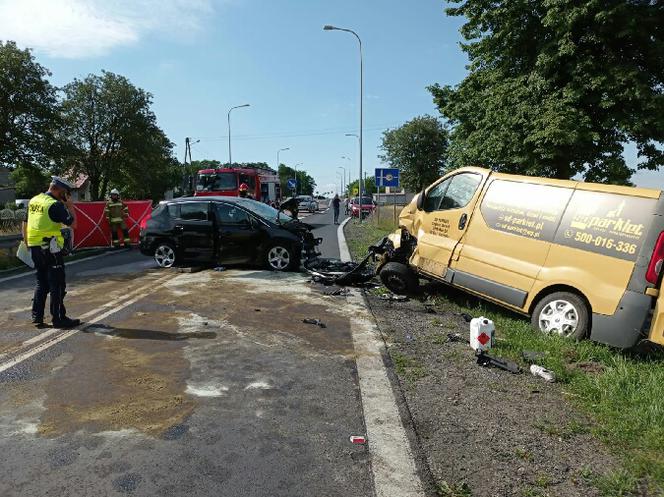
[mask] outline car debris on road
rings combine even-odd
[[[327,328],[326,324],[319,319],[305,318],[304,320],[303,318],[303,323],[315,325],[319,326],[321,328]]]

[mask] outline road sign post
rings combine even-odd
[[[375,175],[376,183],[379,192],[380,187],[400,187],[400,180],[399,169],[395,168],[375,168]],[[394,222],[396,225],[396,196],[397,195],[393,194],[394,216]]]
[[[297,184],[297,180],[293,178],[289,178],[291,179],[288,179],[287,184],[288,188],[292,191],[295,191],[296,189]]]

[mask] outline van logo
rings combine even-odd
[[[581,230],[588,230],[597,229],[608,230],[612,232],[639,237],[643,236],[644,224],[633,223],[631,219],[626,219],[622,218],[612,219],[607,214],[607,217],[591,216],[576,216],[569,225],[573,228]],[[610,214],[622,209],[622,207],[609,213]]]

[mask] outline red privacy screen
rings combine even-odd
[[[74,205],[77,217],[77,227],[74,233],[74,249],[111,246],[111,231],[107,219],[104,215],[105,202],[75,202]],[[129,215],[126,223],[132,243],[137,243],[139,236],[139,222],[152,211],[152,200],[124,201],[128,208]]]

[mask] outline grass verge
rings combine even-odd
[[[544,335],[533,331],[528,320],[507,310],[448,287],[441,286],[427,297],[438,307],[450,312],[465,312],[474,316],[486,316],[494,321],[499,339],[496,346],[496,354],[522,362],[521,355],[523,350],[535,351],[544,354],[540,364],[554,371],[564,396],[594,423],[588,427],[581,419],[575,426],[556,428],[562,432],[587,430],[606,443],[623,462],[624,471],[608,477],[587,476],[605,496],[664,495],[664,384],[664,352],[660,349],[653,349],[647,352],[620,351],[588,341],[577,343],[557,337]],[[379,240],[394,229],[393,219],[389,218],[380,223],[371,219],[360,225],[355,219],[347,224],[345,232],[350,251],[354,259],[362,258],[368,246]],[[394,364],[408,374],[413,365],[402,363],[397,359]]]

